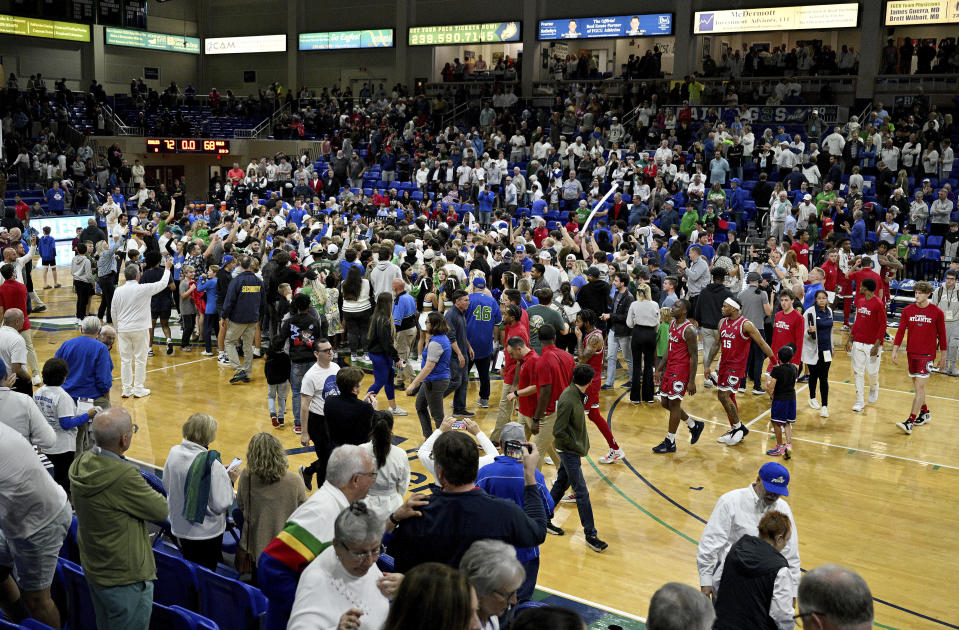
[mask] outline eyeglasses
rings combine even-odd
[[[358,561],[364,561],[368,559],[374,561],[385,553],[385,546],[381,544],[375,549],[358,552],[350,550],[344,543],[338,543],[352,558]]]
[[[493,592],[504,599],[508,603],[512,601],[516,598],[518,593],[518,588],[508,593],[504,593],[498,590],[494,590]]]
[[[804,617],[815,615],[825,616],[825,614],[820,612],[814,611],[810,611],[808,612],[804,612],[793,616],[794,621],[801,627],[805,627],[804,622]]]
[[[330,348],[317,348],[316,350],[317,352],[326,353],[332,353],[333,350],[332,347],[328,347]]]
[[[369,476],[370,478],[375,480],[378,474],[378,471],[373,471],[369,472],[361,472],[355,473],[356,475],[365,476]]]

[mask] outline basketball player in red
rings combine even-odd
[[[594,377],[586,391],[589,419],[597,426],[607,442],[609,450],[606,456],[599,459],[600,463],[612,464],[624,457],[624,452],[616,441],[607,421],[601,414],[599,410],[599,397],[603,368],[604,343],[602,331],[596,328],[597,316],[591,309],[583,309],[576,315],[576,325],[574,331],[577,338],[578,358],[579,363],[590,365],[594,370]]]
[[[791,343],[797,348],[801,349],[803,344],[803,338],[805,331],[805,324],[803,316],[794,308],[794,296],[789,290],[782,290],[779,295],[781,310],[777,312],[774,319],[770,361],[767,372],[771,372],[772,368],[779,362],[777,358],[779,349]],[[801,373],[802,368],[801,359],[801,351],[796,351],[791,361]]]
[[[716,353],[721,351],[717,380],[718,399],[726,413],[731,429],[717,439],[717,442],[731,446],[740,443],[749,432],[748,428],[741,423],[738,412],[738,404],[735,398],[740,383],[745,381],[746,365],[752,340],[768,358],[772,359],[772,352],[755,326],[741,314],[742,305],[734,298],[726,298],[722,307],[722,318],[719,323],[719,343],[712,346],[704,364],[710,365]]]
[[[865,407],[865,382],[867,378],[870,385],[868,403],[878,402],[879,388],[879,374],[882,346],[887,329],[886,305],[875,293],[881,282],[871,277],[865,277],[859,283],[860,294],[856,299],[856,317],[845,351],[850,352],[857,398],[852,410],[861,413]],[[865,258],[870,264],[872,259]]]
[[[673,322],[669,325],[668,350],[654,372],[654,380],[660,383],[661,405],[670,411],[667,435],[663,442],[652,448],[653,452],[659,454],[676,452],[675,438],[681,420],[686,422],[691,434],[691,444],[696,444],[704,428],[704,422],[694,420],[681,408],[681,402],[688,391],[690,397],[696,393],[695,375],[697,371],[698,349],[698,337],[696,329],[687,318],[690,308],[689,302],[683,298],[675,302],[672,308]]]
[[[933,290],[930,283],[922,281],[915,284],[915,303],[907,306],[902,313],[898,330],[894,340],[891,358],[893,363],[898,365],[897,358],[900,346],[907,331],[908,335],[907,347],[908,373],[913,381],[915,393],[910,416],[904,421],[895,424],[907,434],[911,434],[914,426],[921,426],[929,421],[930,415],[925,399],[926,383],[930,375],[930,369],[935,362],[937,350],[939,351],[938,370],[944,370],[947,347],[947,341],[944,312],[929,301]]]

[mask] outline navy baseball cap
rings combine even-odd
[[[234,257],[228,254],[221,259],[221,265],[225,266],[234,260]]]
[[[790,478],[789,470],[784,466],[776,462],[768,462],[761,467],[759,471],[759,476],[766,491],[782,495],[783,496],[788,496],[788,485]]]
[[[477,277],[473,279],[472,283],[474,287],[481,288],[485,288],[486,284],[484,279],[479,277]]]

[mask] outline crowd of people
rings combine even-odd
[[[747,107],[694,121],[689,106],[666,110],[651,93],[628,128],[598,95],[575,92],[538,111],[484,102],[472,127],[440,129],[427,98],[384,94],[362,106],[330,95],[308,123],[324,136],[317,156],[264,156],[211,181],[209,203],[190,203],[181,181],[128,203],[115,151],[106,171],[118,180],[74,242],[72,269],[79,331],[40,369],[32,349],[28,316],[43,304],[28,284],[37,252],[44,267],[56,267],[48,239],[30,232],[29,214],[4,218],[0,343],[4,440],[0,440],[0,569],[16,567],[17,582],[3,573],[3,601],[15,618],[28,614],[60,627],[48,590],[72,504],[79,520],[80,550],[101,628],[140,627],[149,611],[154,573],[145,524],[167,518],[185,559],[216,568],[228,511],[236,500],[244,511],[243,567],[269,598],[268,627],[497,628],[506,610],[531,596],[544,536],[566,534],[550,520],[563,503],[575,503],[587,547],[603,552],[581,464],[590,447],[587,419],[601,432],[608,450],[599,462],[612,466],[626,455],[601,411],[600,390],[626,386],[633,404],[663,406],[667,432],[653,454],[675,453],[682,423],[696,444],[705,426],[682,408],[701,371],[704,388],[715,390],[731,426],[718,442],[734,447],[750,433],[738,415],[737,394],[769,395],[777,441],[768,456],[791,458],[798,383],[809,381],[809,406],[827,418],[834,328],[842,311],[858,394],[854,413],[879,400],[878,374],[896,280],[921,240],[938,237],[948,271],[937,264],[901,317],[891,360],[905,340],[916,396],[904,433],[930,420],[924,386],[933,369],[959,376],[958,226],[954,220],[952,120],[921,99],[893,116],[877,103],[867,120],[828,125],[814,111],[794,134],[750,119]],[[717,627],[792,626],[792,597],[798,593],[800,617],[852,628],[872,623],[872,600],[861,578],[837,566],[818,569],[800,580],[795,524],[785,500],[790,472],[776,461],[763,465],[753,486],[724,495],[706,526],[698,559],[702,591],[716,599]],[[315,448],[315,462],[292,474],[275,434],[253,435],[244,468],[218,462],[215,418],[192,413],[165,462],[163,499],[121,461],[137,431],[127,411],[110,403],[111,346],[118,345],[122,398],[150,396],[145,371],[158,325],[172,356],[174,310],[181,325],[179,352],[191,352],[195,343],[229,369],[232,387],[260,387],[274,431],[285,431],[288,408],[301,443]],[[390,442],[402,395],[412,399],[424,440],[418,457],[437,482],[433,495],[408,497],[409,462]],[[710,627],[712,611],[705,597],[668,584],[651,602],[649,628]],[[533,607],[509,622],[511,628],[581,627],[563,611]],[[496,424],[488,437],[472,417],[497,403]],[[676,89],[692,103],[701,96],[692,77]],[[762,584],[747,577],[756,554],[761,555]],[[394,572],[374,567],[386,544]],[[40,447],[53,474],[48,476],[27,442]],[[363,392],[360,367],[372,367],[373,383]],[[504,380],[499,401],[491,400],[494,373]],[[476,399],[468,399],[473,370],[480,381]],[[557,475],[549,488],[541,471],[551,464]],[[103,496],[130,496],[124,510]]]

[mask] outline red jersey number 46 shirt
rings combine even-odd
[[[909,362],[909,374],[917,376],[925,376],[929,374],[929,364],[933,362],[938,348],[944,353],[947,349],[947,341],[944,314],[942,310],[933,304],[928,304],[922,308],[915,304],[910,304],[903,310],[894,343],[897,347],[902,344],[903,338],[908,330],[908,337],[906,350]]]

